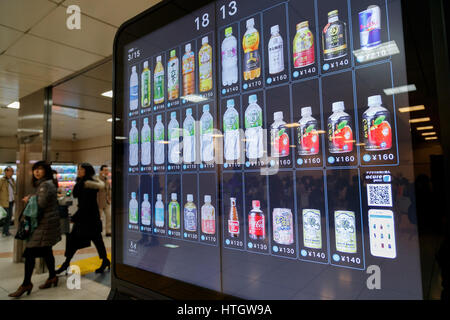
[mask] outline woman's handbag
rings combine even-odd
[[[15,239],[20,240],[27,240],[31,235],[31,222],[29,218],[23,215],[25,208],[24,208],[21,213],[19,217],[19,224],[17,232],[15,236]]]
[[[30,238],[34,230],[36,229],[38,224],[39,208],[38,208],[36,196],[32,196],[23,210],[19,218],[19,226],[15,238],[19,240],[26,240]]]

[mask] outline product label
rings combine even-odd
[[[206,234],[215,234],[215,220],[211,218],[207,219],[202,219],[202,232]]]
[[[317,121],[313,121],[311,120],[304,124],[301,124],[297,129],[298,143],[298,151],[299,155],[315,155],[319,153],[319,135],[317,131]]]
[[[293,225],[293,221],[292,212],[288,209],[274,209],[273,218],[273,231],[274,241],[278,243],[278,244],[287,245],[293,244],[294,240]]]
[[[344,116],[334,121],[329,118],[328,127],[329,151],[331,153],[342,153],[351,152],[353,149],[353,132],[351,126],[351,120],[350,116]]]
[[[246,111],[245,120],[245,125],[246,129],[251,128],[262,127],[262,111],[256,109],[256,108],[247,112]]]
[[[148,106],[150,103],[150,72],[147,70],[142,73],[142,106]]]
[[[171,100],[176,99],[178,98],[179,86],[179,63],[178,59],[172,59],[169,61],[168,68],[168,89],[169,95]]]
[[[346,55],[347,51],[346,34],[345,25],[340,22],[335,22],[327,25],[324,29],[324,42],[323,46],[324,50],[324,56],[325,60],[337,58],[341,56]]]
[[[194,207],[185,207],[184,212],[184,223],[185,229],[186,231],[195,232],[197,229],[197,209]]]
[[[224,119],[224,132],[237,130],[239,129],[239,116],[236,114],[228,114]]]
[[[335,223],[336,243],[336,247],[337,251],[348,253],[357,253],[356,232],[355,217],[355,213],[351,211],[335,211]]]
[[[363,118],[363,128],[365,144],[365,149],[369,151],[374,150],[389,150],[392,146],[392,130],[391,126],[389,122],[389,113],[384,111],[380,111],[372,115],[368,113],[364,113]]]
[[[260,56],[258,51],[256,50],[254,51],[248,52],[244,54],[244,72],[250,72],[252,71],[260,68]]]
[[[156,208],[155,211],[155,222],[156,226],[160,228],[164,227],[164,208]]]
[[[311,209],[303,209],[303,218],[304,246],[309,248],[320,249],[322,248],[321,223],[321,216],[319,210]]]
[[[310,30],[308,29],[302,32],[298,32],[294,40],[294,68],[299,68],[307,66],[314,63],[315,61],[314,43],[313,36]]]
[[[289,138],[286,128],[283,126],[279,128],[271,130],[272,142],[272,156],[275,157],[284,157],[289,155],[289,147],[290,149]]]
[[[249,234],[253,236],[264,237],[265,237],[265,219],[264,215],[260,214],[250,214],[248,218],[249,218]]]
[[[239,234],[239,221],[233,220],[228,220],[228,230],[230,234],[240,235]]]

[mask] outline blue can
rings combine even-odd
[[[381,39],[380,35],[381,31],[381,27],[380,8],[374,5],[367,8],[367,9],[359,13],[360,35],[360,43],[362,49],[367,49],[375,47],[381,44]]]

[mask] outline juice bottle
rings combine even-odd
[[[190,43],[185,46],[185,53],[182,60],[183,85],[183,96],[191,95],[195,93],[195,56],[191,49],[191,45]]]
[[[390,123],[390,114],[388,110],[382,106],[382,100],[380,95],[368,97],[368,109],[364,112],[362,121],[364,136],[365,150],[372,151],[389,150],[392,146],[392,131]]]
[[[208,42],[208,37],[204,37],[202,40],[202,46],[199,52],[199,88],[200,92],[206,92],[212,90],[212,49]]]
[[[151,207],[148,194],[144,194],[144,201],[142,202],[141,209],[141,219],[142,225],[149,226],[151,225]]]
[[[164,209],[164,205],[162,201],[162,194],[157,194],[157,201],[155,204],[155,223],[156,227],[161,228],[163,228],[165,224]]]
[[[296,28],[297,32],[294,38],[293,46],[294,64],[294,68],[301,68],[315,63],[314,39],[312,33],[309,28],[309,21],[305,21],[297,24]]]
[[[161,56],[157,56],[157,62],[154,73],[154,91],[155,89],[154,98],[154,102],[155,104],[159,104],[164,102],[164,68],[162,64]]]
[[[284,63],[284,49],[283,40],[279,32],[279,25],[271,26],[271,37],[269,41],[268,47],[269,63],[269,74],[273,75],[284,71],[285,66]]]
[[[201,211],[201,229],[202,233],[214,235],[215,233],[215,210],[213,206],[211,204],[211,196],[209,195],[205,195],[204,200],[205,204],[202,206]]]
[[[177,56],[176,58],[176,50],[172,50],[170,53],[170,58],[168,62],[168,94],[168,98],[169,100],[173,100],[178,99],[179,95],[179,60]]]
[[[243,39],[244,59],[244,78],[246,81],[255,79],[260,77],[261,73],[261,60],[259,52],[259,48],[260,38],[259,32],[254,28],[255,22],[253,18],[246,21],[247,30],[244,35]]]
[[[277,158],[289,156],[289,149],[290,147],[288,131],[287,132],[286,124],[283,120],[283,112],[274,112],[274,122],[271,127],[271,137],[272,157],[279,157]]]
[[[180,228],[180,206],[178,202],[177,201],[177,194],[172,192],[171,197],[171,201],[169,204],[168,212],[169,216],[169,228],[175,230],[181,229]]]
[[[188,193],[187,198],[187,203],[185,204],[184,211],[184,227],[185,231],[194,232],[198,231],[197,230],[197,208],[195,204],[193,202],[193,195]]]
[[[150,70],[148,66],[148,61],[144,61],[144,67],[143,71],[141,75],[141,106],[144,108],[150,106],[151,100],[151,74]]]
[[[299,126],[297,127],[298,145],[298,155],[315,155],[319,153],[319,135],[317,131],[318,127],[317,120],[312,117],[312,112],[311,107],[305,107],[301,109],[301,115],[302,117],[299,122]]]
[[[333,103],[332,108],[333,114],[329,117],[328,122],[328,131],[329,153],[345,153],[353,151],[353,138],[352,123],[351,118],[348,114],[344,112],[344,102],[343,101]]]
[[[308,248],[318,249],[322,249],[322,243],[321,220],[321,215],[320,210],[312,209],[302,209],[303,223],[303,238],[304,246]]]

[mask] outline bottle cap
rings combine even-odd
[[[225,36],[227,37],[231,35],[232,35],[232,27],[229,27],[225,29]]]
[[[250,18],[252,19],[247,20],[246,24],[247,28],[254,27],[255,23],[254,18]]]
[[[253,208],[260,208],[260,201],[258,200],[253,200],[252,203]]]
[[[176,112],[172,112],[171,115],[171,119],[176,119]]]
[[[257,95],[250,95],[249,98],[249,104],[256,103],[257,103]]]
[[[297,24],[296,26],[296,30],[299,30],[306,27],[309,27],[309,23],[308,21],[304,21],[302,22]]]
[[[275,34],[279,33],[279,25],[275,25],[271,27],[271,34]]]
[[[308,116],[312,115],[312,109],[309,105],[308,107],[305,107],[301,108],[301,115],[302,117],[307,116]]]
[[[334,11],[330,11],[328,14],[329,19],[330,18],[336,16],[338,16],[338,10],[332,10]]]
[[[157,62],[161,62],[162,60],[161,56],[158,56],[157,58]]]
[[[203,45],[208,43],[208,36],[204,37],[202,39],[202,45]]]
[[[211,201],[211,195],[205,195],[204,198],[205,203],[210,203]]]
[[[189,116],[193,115],[192,114],[192,109],[190,108],[189,107],[186,111],[186,115]]]
[[[136,197],[136,192],[132,192],[131,195],[131,196],[134,200]]]
[[[170,53],[170,57],[172,58],[176,56],[176,50],[172,50]]]
[[[144,68],[148,68],[148,61],[145,61],[144,64]]]
[[[136,127],[136,122],[134,119],[132,122],[132,127]]]
[[[174,201],[178,200],[177,199],[177,194],[176,193],[172,193],[171,195],[171,199]]]
[[[192,194],[188,194],[187,197],[187,201],[189,202],[193,202],[193,195]]]
[[[210,106],[211,105],[207,104],[203,106],[203,112],[209,112],[210,110]]]
[[[235,105],[234,99],[231,99],[227,100],[227,108],[234,107]]]
[[[162,115],[158,115],[157,118],[158,123],[159,122],[162,121]]]
[[[157,199],[158,201],[162,201],[162,194],[157,194]]]
[[[332,105],[332,111],[335,112],[344,111],[345,109],[344,102],[342,101],[338,101],[340,102],[334,102]]]
[[[145,126],[146,125],[148,124],[148,118],[144,118],[143,122]]]
[[[187,45],[186,43],[185,50],[187,52],[191,51],[191,45],[189,42]]]
[[[382,99],[380,95],[376,95],[368,97],[368,105],[369,107],[380,106],[382,105]]]
[[[144,201],[148,201],[149,198],[148,194],[144,194],[143,198],[144,196]]]
[[[274,115],[274,119],[275,121],[279,120],[283,120],[283,112],[275,112]]]

